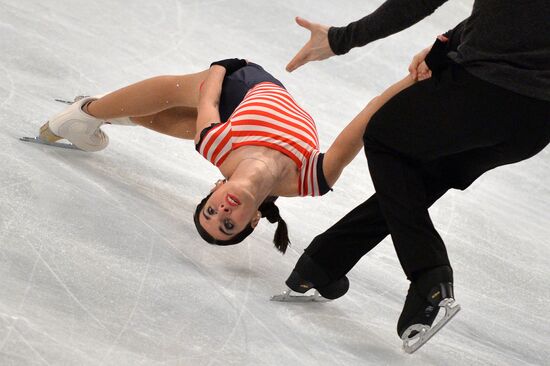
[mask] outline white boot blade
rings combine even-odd
[[[72,101],[61,99],[53,99],[56,101],[62,103],[67,104],[69,105],[74,103],[74,101]]]
[[[331,300],[325,298],[321,296],[317,290],[314,290],[313,295],[306,295],[295,292],[288,288],[281,293],[282,294],[272,296],[270,299],[271,301],[288,302],[326,302]]]
[[[90,97],[86,95],[80,95],[75,97],[74,98],[73,100],[59,99],[58,98],[54,99],[55,101],[66,104],[70,105],[84,98]],[[95,97],[98,99],[103,95]]]
[[[453,299],[445,299],[438,305],[445,309],[445,315],[435,325],[431,327],[427,325],[419,324],[415,324],[406,329],[402,337],[403,343],[403,348],[406,353],[413,353],[421,347],[449,322],[461,309],[460,305]],[[415,331],[419,333],[409,339],[409,335]]]
[[[30,142],[45,145],[61,148],[78,150],[83,151],[74,145],[70,143],[49,142],[41,139],[37,137],[21,137],[20,140],[26,142]]]

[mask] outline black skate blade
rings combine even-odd
[[[306,295],[300,294],[289,289],[285,289],[282,293],[277,295],[273,295],[270,299],[271,301],[284,302],[327,302],[331,300],[325,298],[321,296],[317,290],[314,291],[312,295]]]
[[[83,151],[74,145],[69,143],[50,142],[39,139],[41,138],[35,137],[21,137],[20,140],[25,142],[29,142],[44,145],[51,146],[59,148],[69,149]]]
[[[454,299],[446,299],[441,302],[439,306],[445,309],[445,314],[437,324],[431,327],[421,324],[415,324],[406,329],[402,337],[403,343],[403,348],[405,352],[410,354],[415,352],[434,336],[438,332],[460,311],[461,307]],[[418,333],[409,339],[410,334],[414,332]]]

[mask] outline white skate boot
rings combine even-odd
[[[91,101],[98,99],[95,97],[86,97],[76,101],[65,110],[48,120],[40,129],[39,139],[47,142],[52,143],[64,138],[71,142],[73,145],[82,150],[93,152],[102,150],[107,147],[109,141],[108,137],[99,127],[106,122],[86,113],[81,108]]]

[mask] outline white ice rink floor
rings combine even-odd
[[[405,75],[411,57],[469,14],[472,1],[452,0],[423,22],[402,33],[322,63],[312,63],[294,73],[285,73],[284,66],[310,36],[292,21],[296,14],[329,24],[344,25],[375,9],[382,0],[319,1],[215,0],[58,1],[0,0],[0,329],[0,365],[504,365],[550,365],[550,152],[548,148],[531,160],[489,172],[465,192],[451,191],[432,208],[433,220],[445,240],[455,272],[455,293],[463,310],[445,329],[414,355],[404,354],[395,330],[408,285],[389,240],[384,241],[350,272],[351,289],[344,298],[325,304],[290,304],[269,302],[269,296],[282,290],[284,281],[310,240],[374,192],[363,154],[358,156],[329,195],[322,198],[280,199],[280,208],[290,227],[292,246],[287,254],[281,257],[271,245],[273,227],[264,222],[242,245],[226,248],[207,245],[196,235],[191,214],[197,202],[221,175],[194,151],[193,143],[168,137],[137,127],[106,126],[112,144],[99,154],[70,151],[20,142],[19,136],[33,135],[47,118],[65,107],[53,100],[81,94],[99,94],[151,76],[195,72],[206,68],[213,60],[240,56],[261,64],[284,82],[296,99],[317,121],[323,150],[372,97]]]

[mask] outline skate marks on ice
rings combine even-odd
[[[0,69],[2,72],[3,76],[0,80],[6,80],[10,83],[7,86],[3,85],[0,86],[1,90],[7,90],[7,96],[0,94],[0,108],[2,108],[9,103],[10,103],[15,93],[14,91],[15,89],[15,85],[14,80],[8,69],[1,63],[0,64]],[[5,79],[2,78],[5,77]]]
[[[178,147],[153,138],[160,159],[174,164],[174,172],[145,168],[161,161],[133,162],[146,147],[150,134],[133,132],[138,138],[129,139],[113,126],[114,143],[105,154],[97,155],[23,144],[16,140],[35,118],[49,115],[43,96],[70,95],[84,91],[101,92],[156,74],[201,69],[219,57],[250,56],[260,64],[269,63],[269,70],[288,80],[292,90],[311,89],[333,82],[334,88],[347,92],[351,87],[340,83],[341,78],[328,79],[324,72],[344,64],[350,79],[356,79],[357,93],[373,95],[394,79],[386,70],[406,71],[405,62],[396,62],[404,45],[388,40],[327,63],[311,64],[287,78],[282,67],[308,36],[295,27],[292,15],[309,12],[312,20],[331,21],[336,25],[355,19],[364,2],[352,1],[340,12],[331,11],[331,2],[287,3],[281,11],[277,3],[258,3],[257,14],[249,11],[251,2],[224,2],[244,14],[234,23],[215,21],[226,7],[222,1],[211,1],[217,8],[209,9],[196,1],[161,1],[153,5],[140,0],[116,25],[113,21],[122,6],[102,0],[74,5],[89,16],[79,18],[63,3],[37,5],[27,0],[7,0],[0,7],[0,21],[4,31],[10,27],[24,46],[39,27],[42,47],[12,48],[0,57],[0,62],[8,71],[0,90],[1,120],[11,128],[5,136],[4,162],[14,162],[1,173],[18,177],[5,180],[0,227],[11,219],[10,205],[42,226],[70,220],[76,225],[62,225],[59,229],[33,232],[36,237],[56,238],[60,231],[77,241],[31,242],[80,302],[111,330],[105,332],[62,290],[27,245],[23,225],[16,219],[5,230],[1,256],[8,265],[28,260],[24,277],[7,270],[0,286],[18,296],[16,301],[3,300],[0,340],[4,354],[12,351],[12,364],[197,365],[380,365],[384,364],[439,365],[450,359],[456,365],[544,364],[547,356],[548,333],[528,320],[535,318],[539,325],[549,321],[542,311],[534,315],[525,310],[506,320],[516,307],[528,309],[528,292],[511,306],[497,293],[487,309],[478,298],[484,289],[474,281],[480,269],[495,273],[494,263],[469,256],[478,249],[488,260],[504,253],[469,239],[476,247],[466,252],[463,242],[448,241],[464,286],[460,293],[461,304],[473,310],[461,316],[412,357],[402,352],[394,327],[402,302],[402,290],[386,292],[388,282],[401,283],[400,269],[394,266],[385,278],[374,278],[368,267],[377,265],[370,258],[356,268],[354,285],[369,283],[370,291],[353,291],[342,303],[290,305],[269,302],[270,288],[276,290],[295,263],[293,258],[269,256],[269,233],[255,233],[246,252],[236,248],[205,256],[208,250],[194,243],[194,228],[164,215],[150,224],[158,234],[143,228],[153,215],[141,211],[167,207],[175,212],[167,194],[150,175],[158,171],[180,178],[182,187],[195,177],[179,172],[173,153]],[[73,279],[72,263],[62,258],[61,249],[68,251],[76,261],[92,258],[76,210],[63,214],[63,204],[76,204],[83,210],[93,210],[98,191],[84,191],[57,206],[56,200],[31,195],[43,184],[54,194],[65,194],[94,182],[110,196],[101,197],[101,204],[111,203],[104,216],[127,229],[116,231],[106,227],[92,245],[103,253],[101,267],[87,262],[83,281]],[[526,213],[526,231],[518,249],[537,252],[538,283],[547,284],[544,254],[539,227],[545,221],[532,215],[532,211]],[[438,219],[451,224],[441,232],[458,237],[483,228],[461,220],[467,215],[464,197],[448,201]],[[351,209],[366,192],[364,187],[342,186],[330,197],[323,198],[313,206],[334,220],[345,213],[329,210],[332,200],[342,200]],[[345,122],[341,115],[318,108],[325,100],[309,91],[298,98],[309,104],[322,132],[337,128],[322,121]],[[233,270],[223,270],[217,257],[225,257],[226,262],[264,268],[261,278],[235,275]],[[443,27],[433,26],[427,18],[414,35],[410,32],[402,37],[422,44]],[[121,162],[142,171],[138,181],[127,175],[108,180],[102,176],[115,171]],[[514,290],[530,278],[524,274],[521,280],[495,278],[493,289]],[[472,7],[449,4],[458,16],[441,22],[447,30],[463,18]],[[300,252],[322,228],[312,228],[293,244]],[[248,44],[273,44],[269,49],[259,47],[246,49],[237,43],[241,34]],[[197,198],[196,191],[176,190],[186,204]],[[103,37],[106,31],[117,48],[89,40]],[[143,193],[142,182],[148,189],[147,204],[133,205]],[[360,107],[347,103],[355,98],[343,92],[339,99],[352,110]],[[63,298],[40,301],[52,287]],[[60,43],[54,20],[62,24],[67,37]],[[120,236],[136,233],[133,245],[123,243]],[[345,174],[359,182],[366,177],[349,169]],[[497,237],[500,246],[509,247],[518,241]],[[36,262],[42,279],[34,282],[31,270]],[[158,31],[152,37],[137,26],[143,24]],[[541,293],[535,301],[538,310],[549,297]],[[11,195],[27,186],[29,198]],[[116,27],[128,29],[124,37],[117,37]],[[288,224],[296,229],[302,223],[291,217]],[[175,266],[162,251],[179,258]],[[186,165],[189,170],[203,170],[203,165]],[[446,218],[451,207],[459,220]],[[549,175],[542,172],[537,184],[544,182]],[[27,99],[33,102],[33,108],[24,109]],[[88,216],[97,224],[103,222],[100,217]],[[394,252],[382,248],[392,259],[395,264]],[[93,16],[109,8],[112,14]],[[380,69],[365,71],[365,63]],[[59,191],[56,186],[69,184],[73,186]],[[328,145],[335,132],[322,141]],[[44,53],[56,53],[55,57],[44,58]],[[20,66],[9,60],[17,55]],[[290,40],[289,33],[304,38]],[[181,208],[176,211],[185,217],[188,213]],[[114,278],[103,282],[104,273]],[[442,19],[439,9],[432,17]],[[369,83],[380,78],[374,89]],[[128,211],[113,209],[119,204]],[[476,197],[479,187],[469,193]],[[102,51],[110,57],[97,57]],[[541,201],[549,196],[544,190]],[[474,336],[481,335],[482,345]]]
[[[301,340],[295,328],[300,324],[288,323],[281,319],[274,321],[270,315],[273,309],[254,280],[249,274],[253,272],[251,254],[246,250],[246,255],[226,256],[227,263],[243,263],[247,269],[239,279],[232,282],[239,285],[232,288],[223,284],[227,281],[220,281],[220,274],[216,269],[217,265],[205,263],[196,252],[202,245],[191,251],[176,238],[177,231],[165,231],[163,226],[158,226],[150,221],[150,217],[143,215],[126,202],[116,186],[102,181],[100,174],[96,174],[97,189],[108,188],[109,192],[94,193],[93,201],[100,206],[104,206],[104,215],[117,217],[117,222],[131,230],[143,227],[155,235],[146,235],[148,240],[135,240],[135,247],[141,247],[139,257],[141,273],[136,272],[131,276],[137,281],[127,284],[128,289],[122,291],[129,301],[118,308],[107,306],[102,309],[94,305],[99,299],[94,296],[82,296],[81,291],[89,281],[71,281],[67,284],[67,279],[75,275],[70,267],[66,267],[53,252],[55,247],[62,249],[66,241],[48,243],[47,239],[41,240],[42,244],[48,245],[46,256],[38,243],[32,243],[41,254],[40,266],[48,265],[50,274],[54,276],[63,289],[72,293],[71,300],[83,306],[84,313],[91,314],[102,323],[104,327],[94,325],[89,316],[84,316],[93,328],[102,328],[91,333],[92,337],[81,337],[77,335],[74,340],[66,339],[59,331],[62,325],[48,326],[49,322],[53,322],[52,318],[47,316],[39,324],[32,314],[27,315],[35,325],[30,330],[23,326],[26,342],[18,336],[14,339],[20,344],[26,343],[33,344],[39,356],[30,351],[30,358],[41,364],[43,358],[49,362],[56,360],[54,352],[46,350],[42,344],[50,344],[58,352],[63,351],[61,356],[76,360],[81,358],[82,364],[112,364],[113,360],[121,359],[124,351],[133,350],[133,344],[140,341],[140,331],[150,336],[158,332],[159,339],[174,338],[183,341],[193,337],[192,347],[207,345],[216,350],[207,352],[205,347],[199,351],[190,349],[186,352],[177,352],[187,348],[174,345],[166,349],[164,361],[183,364],[190,363],[218,365],[230,357],[228,364],[244,364],[249,359],[256,357],[252,354],[235,355],[235,344],[241,345],[242,349],[257,350],[259,345],[268,344],[282,354],[277,356],[262,354],[263,364],[277,364],[276,359],[295,364],[301,360],[306,364],[312,364],[322,360],[326,364],[338,365],[347,363],[338,361],[338,355],[326,355],[321,358],[313,352],[302,353],[311,347],[309,337]],[[208,325],[203,320],[204,328],[191,327],[198,333],[204,333],[204,338],[197,339],[190,330],[189,322],[195,322],[185,316],[174,316],[170,323],[179,328],[178,335],[174,335],[170,327],[160,327],[156,323],[163,322],[162,318],[148,311],[157,311],[164,312],[162,305],[155,309],[146,310],[151,299],[152,282],[156,283],[158,274],[155,269],[162,264],[157,261],[158,251],[167,250],[162,248],[169,247],[179,254],[181,265],[194,268],[198,276],[206,282],[201,286],[203,295],[195,293],[195,286],[185,285],[190,281],[184,276],[180,277],[177,286],[182,288],[180,299],[199,297],[197,302],[187,302],[172,298],[170,307],[202,308],[221,316],[217,321],[216,316],[200,315],[204,318],[212,321]],[[77,190],[81,200],[77,203],[88,210],[91,204],[89,195],[87,178],[78,176],[78,185],[72,186],[71,177],[80,170],[77,166],[79,161],[74,154],[63,154],[62,160],[67,166],[65,170],[58,170],[55,165],[50,166],[50,171],[56,175],[45,179],[50,186],[63,186],[62,191],[54,190],[51,194],[64,195],[70,190]],[[118,261],[117,256],[107,256],[108,261],[96,269],[112,273],[114,280],[120,275],[110,269],[113,264],[128,266]],[[82,253],[83,258],[88,257],[86,243],[76,242],[70,256],[78,261],[78,252]],[[44,314],[48,315],[57,305],[61,308],[71,305],[68,299],[48,309],[48,304],[44,304]],[[94,353],[81,348],[86,338],[97,349]],[[112,171],[113,166],[106,158],[102,165],[108,164],[102,174],[116,175]],[[144,349],[146,360],[162,356],[155,351]],[[25,210],[31,209],[31,202],[25,202],[25,206],[17,205],[18,215],[24,214]],[[94,246],[99,246],[101,253],[108,249],[99,240]],[[94,268],[82,268],[88,273],[83,276],[93,275]],[[151,267],[151,252],[154,243],[155,260]],[[106,236],[107,242],[112,241],[116,243],[120,238]],[[261,245],[266,247],[266,251],[271,251],[268,240]],[[23,165],[25,171],[33,171],[35,167]],[[53,238],[53,233],[43,233],[44,238]],[[109,298],[110,290],[104,287],[107,293],[100,296]],[[113,281],[112,286],[116,291],[119,281]],[[41,160],[52,163],[57,160],[50,158]],[[102,280],[98,277],[98,289],[102,287]],[[37,296],[37,287],[33,287],[35,301]],[[326,340],[315,337],[320,345]],[[38,216],[34,209],[30,220]],[[175,290],[161,283],[159,284],[168,290]],[[106,232],[112,231],[109,226],[102,229]],[[255,263],[261,256],[255,255],[253,259]],[[80,330],[80,322],[76,321],[76,329]],[[116,317],[111,316],[115,310],[119,313]],[[35,179],[44,180],[39,174]],[[153,276],[148,275],[152,266]],[[120,302],[113,298],[115,306]],[[330,348],[331,344],[327,341],[326,348]],[[62,215],[55,219],[61,219],[67,215]],[[71,315],[69,322],[75,322]],[[217,330],[211,330],[214,323]],[[15,342],[9,341],[10,348]],[[210,342],[200,341],[209,338]],[[24,311],[29,314],[28,306]],[[45,333],[53,331],[50,336]],[[87,219],[83,216],[80,221]],[[224,275],[231,275],[230,271]]]

